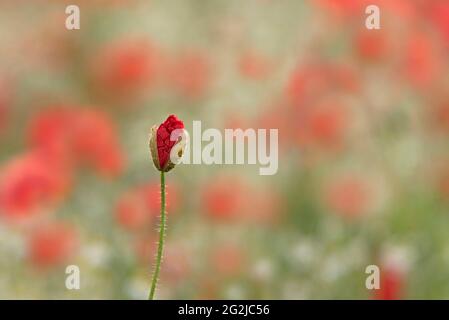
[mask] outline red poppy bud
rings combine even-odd
[[[155,167],[160,171],[169,172],[180,161],[184,153],[185,147],[187,143],[188,135],[187,131],[184,128],[184,123],[174,115],[170,115],[161,125],[152,127],[150,132],[149,143],[151,154]]]

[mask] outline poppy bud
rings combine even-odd
[[[149,139],[149,145],[153,161],[156,168],[160,171],[167,172],[174,168],[175,165],[179,163],[184,154],[188,139],[188,134],[184,127],[184,123],[174,115],[170,115],[162,124],[158,126],[156,125],[151,128]]]

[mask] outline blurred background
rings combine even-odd
[[[0,1],[0,299],[26,299],[143,299],[147,298],[155,252],[159,214],[159,176],[149,157],[147,136],[151,126],[163,122],[169,113],[179,115],[190,132],[193,120],[201,120],[203,128],[279,128],[279,170],[275,176],[259,176],[257,165],[181,165],[168,174],[168,230],[158,298],[178,299],[376,299],[449,298],[449,59],[449,2],[442,0],[284,0],[216,1],[134,0]],[[376,3],[381,9],[381,30],[365,29],[365,6]],[[65,8],[74,3],[81,9],[81,30],[67,31]],[[365,268],[373,263],[381,268],[381,290],[367,290]],[[65,268],[72,263],[80,267],[81,290],[67,290]]]

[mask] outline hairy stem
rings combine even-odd
[[[161,171],[161,179],[160,183],[161,191],[161,217],[159,235],[159,239],[157,255],[155,268],[153,276],[152,281],[150,292],[148,298],[149,300],[153,300],[158,279],[159,275],[162,257],[164,242],[165,233],[166,215],[165,209],[166,205],[165,181],[165,175],[163,171]]]

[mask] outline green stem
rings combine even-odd
[[[161,171],[161,179],[160,183],[161,189],[161,218],[159,234],[159,239],[157,255],[156,264],[153,276],[150,292],[148,298],[149,300],[153,300],[158,279],[160,270],[164,241],[165,233],[166,215],[165,208],[166,204],[165,183],[165,176],[163,171]]]

